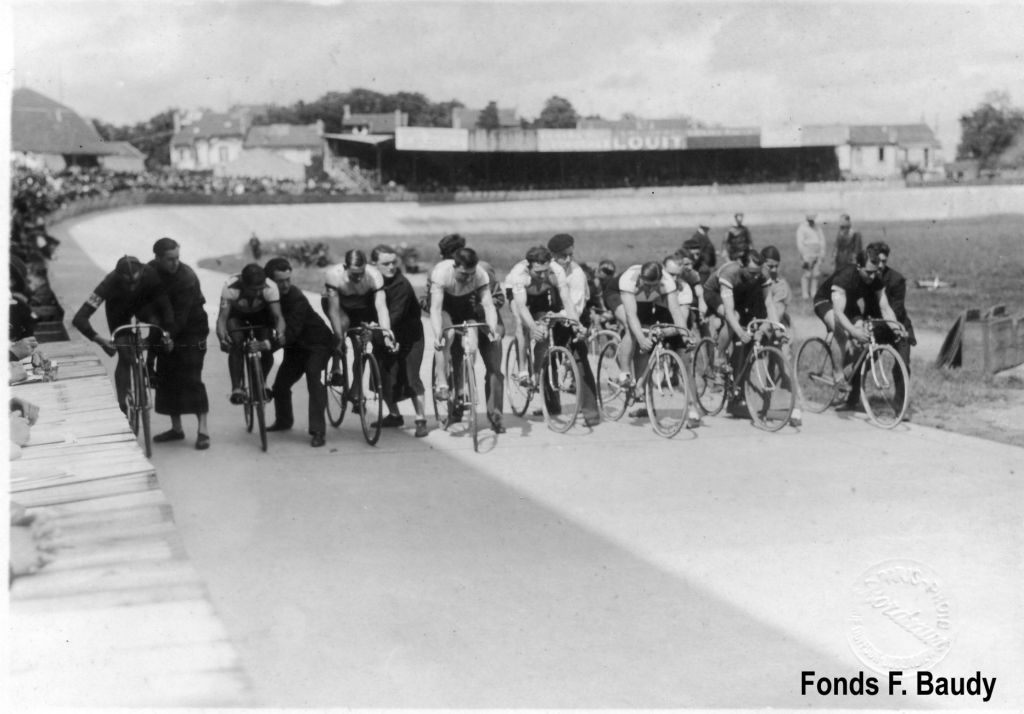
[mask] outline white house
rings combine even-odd
[[[170,154],[172,167],[181,170],[211,170],[219,166],[223,166],[237,159],[242,152],[247,131],[251,122],[248,112],[243,111],[220,113],[203,110],[176,112],[174,117],[175,131],[171,141]]]

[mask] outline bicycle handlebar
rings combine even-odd
[[[748,333],[752,336],[763,326],[769,327],[772,334],[782,340],[789,340],[789,329],[783,324],[779,322],[761,318],[750,320],[747,326]]]
[[[691,332],[688,328],[679,326],[673,323],[662,323],[658,322],[644,327],[643,334],[656,339],[662,339],[663,335],[662,333],[668,330],[673,330],[677,332],[679,336],[686,340],[692,340],[692,336]]]
[[[156,329],[163,337],[167,334],[165,330],[159,326],[154,324],[142,322],[137,322],[120,326],[111,333],[111,339],[113,340],[118,334],[130,332],[137,334],[141,329]]]

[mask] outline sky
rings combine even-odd
[[[3,74],[8,85],[32,87],[89,117],[116,124],[135,124],[171,107],[223,110],[235,103],[271,103],[287,105],[362,86],[383,93],[418,91],[434,102],[456,99],[473,108],[493,100],[532,120],[554,94],[568,99],[580,114],[617,118],[627,112],[647,118],[686,117],[732,127],[843,123],[884,124],[924,122],[935,128],[949,158],[959,142],[959,117],[980,104],[991,90],[1008,92],[1015,106],[1024,106],[1024,2],[656,2],[349,2],[281,0],[99,1],[10,0],[11,71]]]

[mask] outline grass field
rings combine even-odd
[[[873,222],[854,225],[866,242],[885,240],[893,250],[889,264],[908,279],[907,308],[917,330],[945,333],[963,310],[1005,304],[1012,315],[1024,312],[1024,215],[936,221]],[[913,405],[915,422],[1024,446],[1024,432],[1018,427],[1024,417],[1024,381],[1016,376],[996,379],[972,369],[954,370],[938,369],[919,355],[913,359]],[[660,258],[676,250],[693,231],[654,228],[641,230],[575,232],[577,259],[594,264],[604,258],[612,258],[621,269],[631,264]],[[535,244],[544,244],[559,229],[556,225],[550,233],[509,233],[466,236],[471,246],[498,269],[499,278]],[[337,260],[352,247],[368,250],[378,243],[405,244],[418,249],[424,271],[436,260],[439,235],[361,236],[341,239],[324,236],[309,236],[306,240],[327,242],[332,260]],[[755,247],[775,245],[782,255],[782,271],[798,295],[800,274],[794,225],[752,225]],[[241,252],[202,261],[200,266],[234,273],[251,259]],[[322,269],[298,268],[293,280],[306,290],[319,291],[323,285]],[[936,276],[956,286],[932,291],[914,287],[917,280]],[[717,228],[710,234],[716,246],[721,244],[726,230]],[[830,246],[835,239],[836,225],[824,226]],[[798,300],[793,309],[809,315],[811,306]]]

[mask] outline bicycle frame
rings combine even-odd
[[[162,339],[167,333],[159,326],[149,323],[141,322],[133,318],[131,323],[116,328],[111,334],[111,338],[118,350],[119,357],[122,349],[127,349],[129,365],[129,387],[125,399],[130,428],[137,435],[142,429],[144,451],[147,458],[152,456],[152,439],[149,413],[151,409],[149,390],[150,380],[144,353],[149,347],[141,333],[142,330],[156,330]],[[117,345],[116,341],[121,334],[127,336],[129,345]]]

